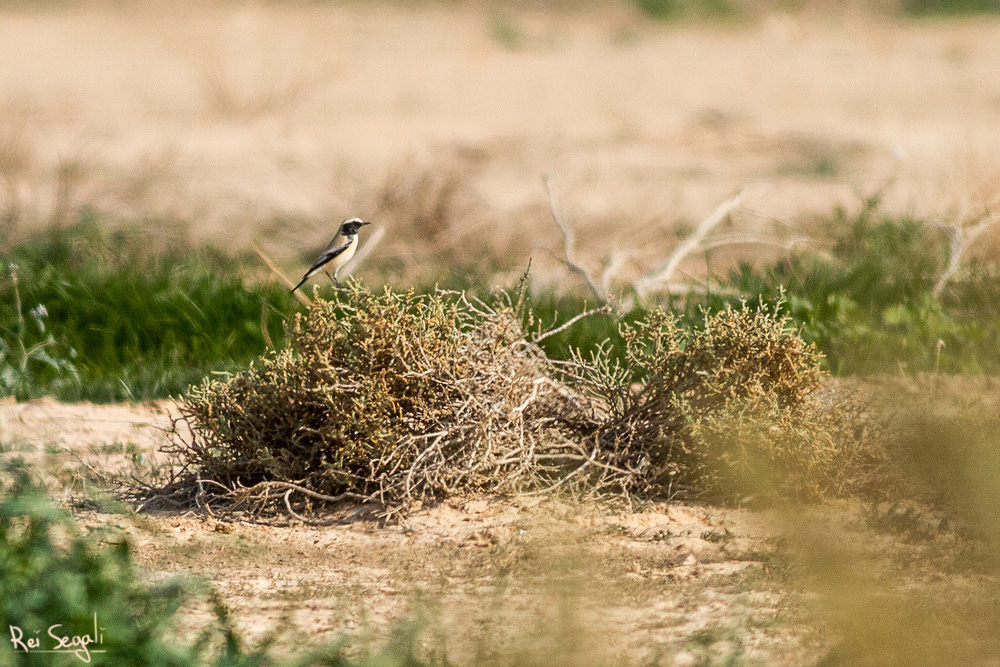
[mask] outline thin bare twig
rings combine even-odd
[[[600,313],[607,313],[611,312],[610,306],[606,305],[599,308],[589,310],[575,316],[562,325],[554,329],[549,330],[530,341],[535,344],[547,338],[557,334],[565,330],[583,318],[591,316]]]
[[[739,245],[758,245],[791,251],[801,246],[810,244],[812,240],[802,237],[796,237],[783,240],[768,238],[750,234],[733,234],[712,239],[701,244],[700,250],[710,250],[718,248]]]
[[[679,264],[692,253],[702,248],[702,244],[707,234],[730,215],[732,211],[741,204],[744,196],[742,190],[733,197],[723,202],[707,217],[699,223],[693,234],[680,243],[666,260],[657,267],[634,282],[634,288],[637,295],[641,298],[669,283]]]
[[[290,289],[295,286],[296,282],[287,277],[277,266],[255,243],[251,245],[257,253],[272,271],[276,275],[286,283]],[[312,301],[297,289],[294,293],[297,299],[308,307],[312,305]]]
[[[949,256],[949,263],[932,290],[932,294],[936,299],[940,296],[947,284],[955,278],[961,270],[963,257],[968,248],[975,240],[979,236],[995,223],[1000,222],[1000,217],[991,215],[970,226],[960,223],[952,225],[941,226],[950,235]]]
[[[610,294],[612,281],[616,278],[623,268],[626,260],[629,254],[616,249],[611,254],[601,275],[600,284],[601,289],[604,294]]]
[[[571,227],[565,224],[558,211],[555,203],[549,175],[545,174],[542,178],[547,195],[550,212],[553,221],[559,229],[563,238],[564,254],[562,258],[557,257],[570,271],[582,277],[596,297],[603,302],[607,302],[607,295],[595,281],[588,271],[579,264],[575,257],[575,234]]]

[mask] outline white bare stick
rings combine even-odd
[[[699,250],[710,250],[722,247],[737,245],[759,245],[791,251],[802,245],[809,245],[812,240],[802,237],[795,237],[783,240],[768,238],[751,234],[731,234],[733,235],[720,236],[700,244]]]
[[[933,297],[938,298],[950,281],[954,279],[961,269],[963,257],[968,248],[975,240],[979,236],[991,226],[1000,221],[1000,217],[992,216],[983,219],[973,225],[966,227],[960,223],[942,227],[950,234],[949,262],[947,267],[940,277],[932,291]]]
[[[634,285],[635,291],[640,298],[668,283],[681,262],[692,253],[700,249],[702,242],[707,234],[725,219],[743,201],[743,192],[739,191],[735,196],[719,205],[710,215],[700,222],[693,234],[679,244],[665,262],[637,280]]]
[[[339,271],[340,275],[347,276],[367,258],[386,234],[384,227],[379,227],[357,251],[350,261]]]
[[[611,289],[611,284],[623,268],[628,255],[620,250],[615,250],[611,255],[601,275],[600,284],[601,291],[605,294],[609,294]]]
[[[603,302],[607,301],[606,295],[586,270],[575,260],[575,236],[573,230],[563,222],[557,210],[550,184],[550,177],[546,174],[542,178],[547,195],[550,211],[553,221],[559,229],[563,237],[564,245],[564,258],[556,258],[572,272],[582,277],[586,282],[588,286],[598,299]]]

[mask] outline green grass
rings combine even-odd
[[[967,14],[1000,13],[1000,0],[906,0],[903,4],[903,10],[905,14],[913,16],[953,16]]]
[[[950,285],[936,298],[933,289],[947,262],[948,236],[923,221],[884,215],[873,209],[852,218],[839,210],[826,221],[826,235],[834,241],[828,256],[809,252],[765,266],[742,265],[725,278],[723,284],[770,303],[784,294],[786,298],[785,311],[801,328],[804,338],[817,344],[827,358],[827,366],[837,374],[895,372],[902,365],[912,371],[991,373],[1000,371],[1000,277],[990,265],[974,263],[966,276]]]
[[[0,338],[17,348],[11,341],[23,342],[26,349],[51,337],[46,353],[76,369],[75,375],[38,359],[30,359],[8,391],[21,399],[49,393],[63,399],[100,401],[141,400],[177,394],[209,373],[234,371],[246,367],[267,348],[261,317],[266,314],[268,335],[279,345],[283,338],[283,317],[295,303],[282,285],[249,282],[246,259],[230,258],[210,250],[167,245],[158,249],[155,239],[138,231],[109,232],[93,215],[86,214],[73,225],[40,232],[2,254],[3,267],[17,266],[17,289],[9,279],[0,282]]]
[[[268,281],[256,257],[229,257],[215,251],[157,237],[137,229],[110,231],[92,214],[85,212],[73,225],[41,231],[0,252],[0,395],[13,395],[22,400],[48,394],[64,400],[135,401],[178,395],[210,374],[247,369],[268,347],[268,339],[281,348],[286,318],[302,309],[282,285]],[[1000,273],[989,262],[974,263],[937,298],[932,291],[947,262],[948,236],[925,221],[886,215],[872,205],[854,216],[837,210],[827,218],[820,236],[829,240],[827,253],[808,252],[766,264],[744,264],[713,281],[721,287],[745,295],[750,305],[783,303],[782,311],[825,356],[824,367],[838,374],[911,371],[998,373],[1000,365]],[[551,358],[568,359],[573,348],[587,356],[606,340],[619,360],[622,346],[617,324],[638,322],[646,313],[641,307],[628,314],[595,314],[541,343]],[[596,303],[578,296],[541,288],[529,295],[527,322],[533,329],[558,327]],[[687,328],[705,320],[702,311],[716,312],[739,300],[718,295],[676,297],[666,302]],[[489,301],[488,283],[497,267],[457,267],[437,281],[444,287],[466,290]]]

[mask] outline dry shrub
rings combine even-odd
[[[223,498],[255,513],[281,499],[292,516],[316,503],[351,498],[397,509],[412,500],[469,492],[516,494],[560,489],[591,494],[611,492],[662,498],[682,492],[707,492],[729,500],[765,490],[813,497],[842,490],[837,481],[849,460],[851,439],[837,438],[835,416],[810,397],[820,381],[819,356],[774,312],[744,308],[705,316],[704,327],[684,329],[675,317],[658,310],[636,325],[623,325],[624,361],[613,361],[610,349],[565,365],[550,361],[522,329],[522,300],[501,299],[497,308],[469,300],[464,294],[440,291],[427,295],[370,292],[353,283],[330,301],[316,300],[308,315],[297,317],[287,350],[269,354],[256,366],[225,381],[212,380],[188,392],[180,407],[192,436],[177,446],[190,471],[156,497],[200,503]]]
[[[722,500],[737,500],[749,495],[788,495],[813,498],[850,491],[848,479],[860,468],[866,443],[854,430],[838,402],[823,404],[813,398],[821,380],[820,354],[797,334],[777,311],[744,307],[704,315],[702,327],[684,327],[676,316],[658,310],[634,325],[621,326],[625,346],[624,362],[614,362],[606,348],[599,351],[582,369],[581,380],[608,406],[610,414],[602,438],[616,443],[615,449],[628,458],[617,463],[632,470],[629,491],[641,494],[706,494]]]
[[[264,484],[251,495],[266,504],[268,488],[319,500],[342,494],[387,505],[464,491],[515,493],[541,489],[566,482],[588,459],[581,443],[594,424],[590,400],[555,380],[551,361],[523,335],[516,302],[494,308],[442,290],[429,295],[370,292],[353,283],[330,301],[317,299],[307,315],[298,315],[290,334],[290,348],[264,357],[259,365],[226,381],[214,380],[190,391],[180,405],[194,437],[182,445],[182,456],[205,478],[229,491]]]

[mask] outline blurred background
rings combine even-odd
[[[297,279],[349,215],[375,221],[361,234],[366,256],[353,273],[368,284],[426,289],[436,284],[480,290],[512,286],[530,263],[533,293],[548,295],[546,322],[561,321],[592,303],[612,300],[621,312],[656,303],[717,308],[741,299],[788,297],[786,309],[835,372],[910,370],[980,371],[1000,369],[994,204],[1000,196],[1000,3],[996,0],[892,0],[865,2],[718,0],[478,0],[106,2],[21,0],[0,4],[0,247],[6,271],[20,267],[20,294],[7,279],[0,286],[3,340],[47,344],[51,360],[18,353],[3,388],[9,393],[113,400],[170,395],[209,371],[242,367],[282,336],[282,324],[297,307],[275,271]],[[571,342],[587,349],[615,331],[599,321],[589,333],[549,339],[549,352],[564,357]],[[104,389],[79,389],[100,376]],[[76,389],[52,385],[56,374]]]
[[[630,254],[623,275],[640,273],[670,250],[678,223],[697,221],[740,188],[747,188],[748,225],[779,219],[795,226],[895,180],[885,199],[890,209],[939,220],[992,200],[999,192],[1000,23],[990,15],[1000,4],[992,0],[892,0],[864,2],[709,0],[566,0],[510,2],[430,1],[368,2],[4,2],[0,14],[0,213],[8,240],[43,225],[67,223],[87,206],[108,222],[135,222],[234,253],[258,241],[289,267],[316,253],[347,215],[370,217],[390,232],[370,260],[404,277],[425,243],[450,251],[446,261],[480,261],[486,251],[504,266],[522,268],[532,254],[537,278],[549,282],[567,279],[543,249],[559,247],[540,177],[549,173],[564,216],[577,230],[582,259],[595,261],[615,247]]]

